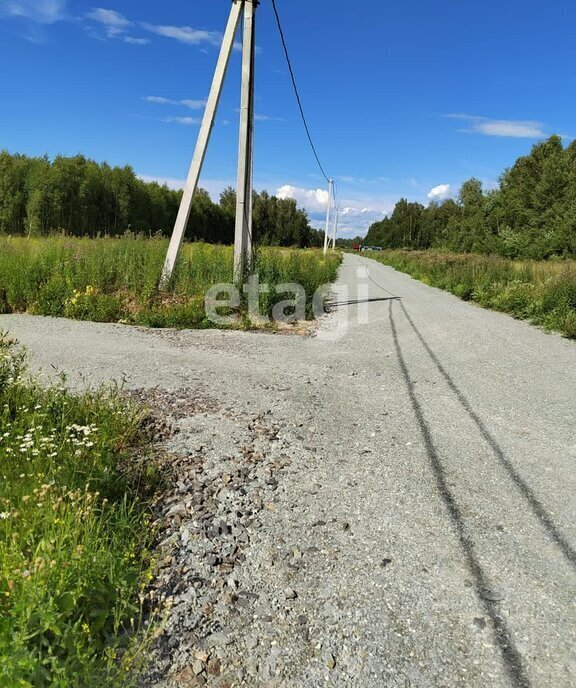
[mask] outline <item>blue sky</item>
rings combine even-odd
[[[309,123],[326,171],[338,180],[343,234],[354,235],[385,214],[401,196],[425,203],[455,193],[462,182],[474,175],[493,186],[501,171],[543,137],[556,132],[570,140],[576,133],[576,2],[572,0],[483,0],[406,0],[402,2],[325,0],[277,0]],[[0,73],[2,92],[0,115],[0,148],[33,155],[82,153],[97,160],[132,165],[138,174],[177,185],[186,176],[230,4],[229,0],[165,0],[158,2],[127,0],[0,0]],[[262,0],[258,10],[257,109],[255,187],[297,199],[317,222],[323,215],[324,186],[302,129],[269,0]],[[215,196],[236,177],[240,53],[234,54],[201,184]]]

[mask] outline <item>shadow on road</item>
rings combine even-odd
[[[495,638],[501,653],[508,674],[513,685],[519,688],[529,688],[531,684],[524,668],[524,663],[505,620],[494,605],[487,599],[486,593],[490,588],[490,583],[481,565],[475,550],[475,544],[468,532],[458,504],[449,486],[445,468],[441,460],[420,402],[416,395],[413,382],[400,344],[393,313],[392,299],[389,308],[389,317],[394,344],[398,360],[414,413],[423,437],[425,449],[436,480],[439,492],[449,514],[457,534],[469,570],[474,579],[475,590],[478,598],[492,622]],[[407,312],[402,303],[404,312],[408,318]]]
[[[326,303],[326,309],[334,309],[340,307],[369,303],[376,302],[383,302],[397,300],[401,300],[401,297],[382,297],[378,298],[369,298],[365,299],[353,300],[334,302],[330,302]]]
[[[566,539],[529,486],[520,475],[515,467],[507,457],[495,438],[493,437],[472,407],[469,401],[452,379],[450,375],[443,366],[420,332],[402,302],[401,307],[410,325],[438,370],[442,375],[464,409],[475,424],[484,439],[491,449],[494,455],[506,471],[548,534],[551,540],[557,545],[569,564],[576,568],[576,552]]]

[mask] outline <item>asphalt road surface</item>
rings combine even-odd
[[[268,514],[249,562],[266,561],[262,552],[281,540],[304,549],[318,537],[325,537],[318,556],[290,579],[300,606],[314,621],[317,642],[306,661],[288,662],[274,685],[315,686],[522,686],[566,688],[576,684],[576,343],[467,303],[363,257],[346,255],[335,291],[334,306],[313,338],[222,331],[188,332],[161,331],[27,316],[0,316],[0,325],[29,349],[33,365],[49,373],[64,369],[74,385],[118,379],[130,387],[201,390],[233,408],[254,413],[268,411],[279,423],[298,432],[307,456],[282,478],[278,510]],[[273,584],[272,573],[254,564],[249,574],[256,589]],[[277,646],[289,657],[292,638],[278,620],[275,629]],[[322,535],[309,525],[320,518],[325,524]],[[335,666],[325,667],[326,647],[333,654]]]

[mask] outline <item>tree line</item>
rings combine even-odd
[[[555,256],[576,257],[576,141],[565,148],[559,136],[553,136],[533,147],[529,155],[521,157],[501,175],[497,189],[485,191],[480,180],[473,178],[463,184],[456,199],[449,199],[441,203],[432,202],[428,207],[401,198],[390,216],[371,226],[363,243],[367,245],[378,245],[384,248],[403,248],[416,249],[439,248],[459,252],[470,252],[501,255],[513,258],[545,259]]]
[[[70,157],[58,156],[51,160],[47,156],[33,157],[1,151],[0,156],[0,233],[43,236],[58,232],[76,236],[119,236],[130,230],[135,233],[171,235],[183,191],[138,178],[131,166],[115,167],[88,159],[81,155]],[[306,247],[323,245],[323,234],[312,228],[305,212],[292,199],[279,199],[265,192],[253,194],[253,239],[257,244]],[[228,244],[234,241],[236,195],[232,187],[223,191],[218,203],[214,203],[206,191],[200,188],[194,198],[186,235],[189,240]]]

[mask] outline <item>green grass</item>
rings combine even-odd
[[[471,300],[485,307],[505,312],[548,329],[557,331],[569,338],[576,339],[576,261],[524,261],[470,254],[456,254],[433,251],[401,251],[389,250],[370,257],[409,274],[427,284],[449,291],[465,300]]]
[[[128,676],[142,645],[141,624],[141,595],[147,577],[148,555],[145,549],[150,540],[149,514],[134,478],[126,479],[120,467],[136,441],[138,414],[111,391],[72,395],[62,387],[43,388],[27,377],[24,359],[0,336],[0,683],[1,687],[106,688],[129,685]]]
[[[158,293],[157,286],[167,248],[167,241],[160,239],[122,238],[82,239],[57,236],[46,238],[0,237],[0,313],[24,312],[107,322],[124,322],[155,327],[211,327],[215,325],[206,318],[204,299],[207,290],[216,284],[231,282],[233,273],[233,252],[231,247],[202,244],[184,244],[169,293]],[[311,317],[313,295],[320,286],[334,281],[341,259],[340,253],[330,253],[325,258],[319,250],[263,248],[258,251],[254,268],[262,281],[271,284],[271,292],[262,298],[263,314],[271,312],[274,304],[288,297],[276,293],[275,284],[291,282],[300,283],[306,290],[306,316]],[[244,304],[240,308],[237,327],[249,327],[255,324],[248,321]]]

